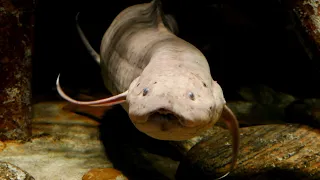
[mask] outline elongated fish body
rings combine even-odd
[[[166,124],[160,127],[158,122],[154,124],[139,126],[141,122],[147,121],[145,117],[139,116],[139,114],[148,114],[140,111],[155,111],[160,108],[165,110],[174,108],[182,114],[186,114],[190,111],[188,119],[193,119],[191,109],[198,108],[198,111],[213,111],[208,113],[204,112],[202,116],[194,120],[187,120],[183,122],[190,134],[184,134],[189,137],[181,137],[181,139],[190,138],[202,132],[204,128],[208,128],[218,120],[225,102],[222,91],[219,85],[212,80],[210,69],[205,57],[197,48],[173,34],[171,27],[176,27],[175,21],[166,21],[167,17],[162,14],[159,3],[156,1],[149,3],[132,6],[124,10],[116,17],[103,37],[100,50],[101,58],[101,67],[105,85],[111,93],[115,95],[128,90],[130,85],[140,85],[128,93],[127,99],[129,104],[125,103],[122,104],[124,108],[129,114],[133,122],[141,131],[151,134],[155,126],[159,126],[164,134],[167,134],[166,129],[170,130],[172,126],[181,126],[178,124]],[[194,107],[190,106],[186,107],[186,101],[175,101],[175,99],[183,98],[187,101],[193,101],[188,97],[190,93],[194,93],[195,99],[199,99]],[[149,97],[139,98],[144,88],[148,88],[149,92],[159,90],[154,96],[150,93]],[[205,95],[200,102],[201,92],[197,93],[195,89],[200,89],[210,96],[206,98]],[[207,87],[211,87],[216,84],[215,93]],[[192,133],[190,129],[193,125],[198,127]],[[178,139],[178,135],[174,135],[171,131],[172,138]],[[176,127],[180,129],[177,133],[181,133],[185,128]],[[168,96],[165,98],[159,98],[159,96]],[[170,139],[170,137],[163,137],[162,139]],[[131,83],[136,79],[138,83]],[[208,119],[211,119],[206,123],[202,123]],[[220,106],[214,104],[218,101]],[[128,109],[131,102],[131,110]],[[146,108],[144,105],[151,104]],[[169,101],[167,102],[158,102],[160,101]],[[207,106],[208,109],[202,107]]]
[[[127,8],[118,14],[105,33],[101,42],[100,55],[94,51],[78,24],[77,28],[81,38],[90,53],[101,67],[101,71],[105,86],[114,96],[104,99],[87,102],[77,101],[67,96],[62,90],[57,79],[57,89],[61,97],[73,103],[94,106],[111,106],[115,104],[121,104],[128,114],[132,122],[138,130],[156,139],[177,141],[186,140],[199,135],[212,126],[220,119],[224,121],[232,134],[233,140],[233,158],[231,169],[235,166],[239,145],[239,131],[237,119],[227,106],[220,85],[212,79],[208,62],[204,56],[196,47],[175,35],[178,30],[176,22],[171,16],[162,13],[160,0],[154,0],[149,3],[135,5]]]
[[[167,16],[163,16],[156,1],[154,2],[131,6],[124,10],[116,17],[103,37],[100,50],[101,57],[100,68],[101,66],[102,75],[105,85],[110,92],[114,95],[124,92],[128,89],[130,85],[142,72],[149,63],[153,54],[161,50],[156,48],[175,41],[177,42],[182,40],[177,38],[171,31],[174,31],[174,28],[170,30],[166,28],[162,22],[162,18],[166,19]],[[166,22],[167,27],[176,27],[177,26],[175,20],[167,21]],[[123,102],[123,106],[127,112],[128,110],[128,104]]]

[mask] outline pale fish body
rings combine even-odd
[[[132,6],[124,10],[116,17],[103,37],[100,50],[101,58],[100,66],[102,70],[102,75],[105,84],[109,91],[114,95],[124,92],[129,89],[126,102],[122,104],[124,108],[129,114],[132,121],[138,129],[154,138],[168,140],[183,140],[188,139],[200,134],[206,129],[210,127],[219,119],[225,102],[222,91],[219,85],[212,80],[208,63],[206,59],[203,55],[197,48],[173,34],[165,25],[171,22],[163,23],[162,19],[166,20],[162,15],[158,5],[152,2],[144,4]],[[152,119],[151,114],[160,110],[170,115]],[[143,89],[148,88],[148,93],[143,97]],[[189,93],[193,93],[194,99],[189,98]],[[171,27],[177,26],[174,24],[166,26]],[[176,115],[180,120],[174,120]],[[173,116],[170,117],[172,111]]]

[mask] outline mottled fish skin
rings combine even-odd
[[[93,102],[80,102],[67,97],[59,87],[59,77],[57,81],[58,92],[68,101],[84,105],[109,106],[108,101],[121,101],[123,108],[127,111],[132,122],[138,130],[156,139],[177,141],[186,140],[199,135],[212,126],[220,119],[226,123],[233,137],[233,157],[231,169],[235,167],[239,145],[239,129],[237,119],[227,106],[220,85],[212,79],[208,62],[199,49],[175,35],[178,30],[175,19],[162,13],[160,0],[154,0],[149,3],[135,5],[127,8],[118,14],[103,36],[100,49],[100,56],[93,49],[86,39],[81,29],[77,26],[81,38],[90,53],[100,65],[105,86],[115,97]]]
[[[163,17],[171,17],[169,16],[165,16],[159,8],[160,1],[153,1],[150,3],[140,4],[129,7],[124,10],[116,17],[103,37],[100,49],[101,57],[101,67],[105,85],[114,94],[118,94],[127,90],[133,80],[137,78],[141,74],[143,69],[149,64],[151,58],[153,47],[159,42],[163,41],[174,36],[170,33],[162,32],[159,30],[166,31],[168,30],[163,27],[158,28],[162,18],[169,19]],[[171,21],[166,21],[165,25],[173,31],[177,27],[175,19],[171,19]],[[142,34],[146,33],[143,38],[138,34]],[[154,35],[148,35],[148,33],[154,33]],[[135,37],[138,37],[138,43]]]

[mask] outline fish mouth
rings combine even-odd
[[[181,122],[180,122],[182,118],[180,116],[173,112],[169,110],[162,108],[159,109],[155,111],[150,113],[147,119],[147,122],[157,123],[162,124],[162,129],[164,130],[168,129],[166,128],[169,124],[174,125],[182,126]]]

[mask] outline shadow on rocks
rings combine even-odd
[[[169,157],[174,160],[178,160],[181,159],[181,154],[175,149],[165,141],[162,141],[154,139],[137,130],[131,122],[127,114],[120,105],[116,105],[110,110],[106,111],[100,123],[100,137],[102,141],[105,148],[106,153],[109,159],[113,164],[115,168],[121,171],[126,176],[131,180],[151,180],[149,179],[158,180],[167,180],[168,178],[159,172],[154,168],[149,160],[144,157],[142,153],[142,148],[148,152],[159,155]]]

